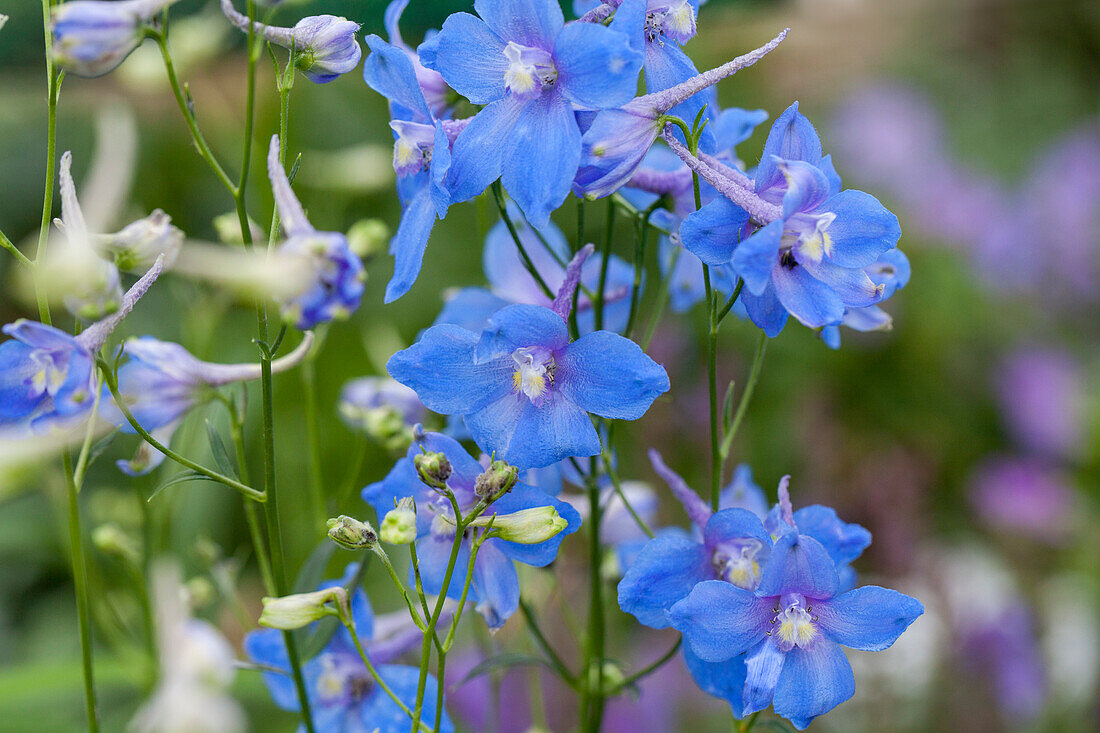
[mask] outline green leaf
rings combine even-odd
[[[723,430],[723,434],[728,433],[732,420],[734,409],[734,395],[735,383],[732,379],[727,388],[724,398],[722,412]]]
[[[87,460],[87,466],[91,466],[113,442],[120,432],[117,428],[96,442],[90,449]]]
[[[299,572],[292,587],[292,593],[306,593],[314,591],[323,579],[326,568],[336,548],[335,544],[326,537],[311,553]]]
[[[188,469],[174,475],[156,487],[151,494],[147,497],[146,501],[150,502],[160,493],[171,486],[190,481],[198,480],[213,481],[212,479],[196,471]]]
[[[499,655],[486,659],[471,669],[456,687],[460,686],[477,677],[500,670],[505,670],[519,667],[541,665],[552,670],[553,668],[545,659],[539,656],[523,652],[506,652]]]
[[[222,474],[239,480],[239,475],[229,458],[228,453],[222,440],[212,423],[207,419],[205,422],[207,434],[213,459],[218,470]]]

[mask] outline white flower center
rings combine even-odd
[[[546,50],[521,45],[510,41],[503,52],[509,63],[504,79],[507,90],[514,95],[521,98],[528,98],[536,96],[541,93],[544,87],[553,85],[556,81],[558,73],[550,54]]]
[[[513,387],[516,392],[523,392],[535,405],[541,405],[546,398],[549,390],[553,385],[556,366],[552,353],[545,349],[538,347],[522,347],[513,352],[512,356],[515,366],[513,374]]]
[[[744,544],[738,544],[727,546],[721,545],[715,550],[712,560],[715,569],[721,578],[738,587],[748,590],[754,590],[759,583],[760,575],[760,565],[757,558],[761,545],[758,541],[752,540]]]
[[[803,648],[809,647],[817,637],[818,633],[816,623],[817,617],[812,614],[812,607],[806,604],[805,600],[801,595],[793,594],[784,597],[774,610],[776,614],[771,622],[777,628],[767,633],[773,636],[782,651],[789,651],[796,646]]]

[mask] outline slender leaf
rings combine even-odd
[[[174,475],[156,487],[151,494],[147,497],[146,501],[150,502],[160,493],[171,486],[185,482],[198,480],[207,481],[213,481],[210,478],[194,470],[188,469]]]
[[[458,687],[477,677],[500,670],[505,670],[519,667],[541,665],[553,670],[552,666],[543,657],[523,652],[507,652],[484,660],[469,671],[465,676],[455,687]]]
[[[207,434],[213,459],[218,470],[221,474],[240,480],[239,474],[230,459],[225,445],[211,421],[207,419],[205,422]]]

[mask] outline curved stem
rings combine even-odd
[[[670,299],[673,275],[682,249],[677,247],[673,250],[671,259],[668,265],[667,273],[662,281],[657,303],[641,344],[643,351],[647,351],[651,342],[664,311]]]
[[[259,521],[258,512],[254,502],[244,501],[244,506],[250,537],[260,570],[266,592],[270,595],[276,594],[276,586]],[[235,449],[238,468],[243,482],[248,483],[249,479],[244,442],[243,423],[234,405],[228,400],[223,400],[228,409],[231,425],[231,433]]]
[[[89,732],[95,733],[99,730],[96,709],[96,697],[89,611],[88,584],[86,563],[83,546],[78,495],[79,488],[74,481],[71,458],[66,451],[63,455],[63,468],[67,479],[68,499],[68,524],[72,567],[77,605],[79,632],[81,645],[84,688]]]
[[[34,267],[34,263],[23,254],[11,241],[3,232],[0,232],[0,245],[9,251],[16,259],[20,264],[26,267]]]
[[[533,611],[521,596],[519,603],[520,610],[523,614],[530,632],[536,643],[546,656],[548,660],[562,680],[572,687],[576,686],[576,677],[569,669],[560,657],[554,650],[539,626]]]
[[[514,225],[507,211],[502,192],[500,182],[496,181],[491,186],[493,197],[498,209],[501,218],[504,222],[518,250],[524,265],[545,295],[552,300],[555,298],[556,294],[548,285],[538,271],[526,250]]]
[[[750,403],[762,370],[762,366],[769,339],[765,333],[761,331],[749,376],[728,432],[721,446],[722,461],[729,455],[735,437]]]
[[[408,707],[393,691],[381,676],[377,672],[363,648],[357,634],[353,623],[344,622],[344,626],[349,632],[357,651],[372,677],[379,686],[394,702],[404,712],[412,719],[415,715]],[[432,733],[426,724],[417,722],[416,727],[423,730],[427,733]]]
[[[682,646],[682,637],[677,639],[667,652],[652,663],[638,671],[626,677],[623,682],[623,688],[638,681],[658,670],[662,666],[673,658]]]
[[[594,304],[595,314],[595,331],[603,329],[607,278],[611,253],[616,211],[613,197],[609,198],[608,201],[604,240],[596,297]]]
[[[606,448],[601,455],[608,475],[619,498],[622,502],[637,525],[651,540],[655,535],[648,525],[640,516],[627,498],[621,486],[621,483],[616,470],[612,465],[611,458]]]
[[[739,277],[733,293],[717,316],[717,320],[719,325],[725,317],[730,311],[736,302],[743,288],[744,284],[743,279]]]

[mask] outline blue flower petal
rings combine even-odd
[[[769,559],[763,568],[761,580],[756,592],[762,597],[782,596],[788,593],[798,593],[812,599],[830,599],[837,593],[838,579],[835,564],[821,543],[810,537],[789,532],[776,540]]]
[[[745,714],[750,714],[764,709],[770,705],[783,667],[786,656],[779,648],[772,638],[766,638],[747,654],[745,662],[747,670],[744,689]]]
[[[476,11],[500,38],[526,46],[549,50],[564,26],[564,15],[557,0],[475,0],[474,5]]]
[[[516,304],[507,306],[493,314],[481,335],[474,353],[478,363],[486,363],[501,357],[509,357],[519,348],[540,346],[553,351],[563,349],[569,342],[568,327],[560,316],[547,307],[528,304]],[[510,357],[507,361],[512,364]]]
[[[733,717],[740,719],[745,716],[744,691],[746,676],[746,655],[738,655],[722,662],[706,662],[693,653],[689,647],[683,647],[684,661],[696,684],[703,692],[725,700],[730,704]]]
[[[914,598],[890,589],[873,586],[864,586],[845,593],[831,600],[818,602],[813,606],[818,625],[828,638],[844,646],[867,651],[880,651],[889,647],[924,611],[922,604]]]
[[[782,182],[783,178],[775,162],[774,157],[791,161],[797,160],[816,165],[820,162],[822,154],[820,139],[809,120],[798,111],[798,102],[794,102],[773,124],[768,136],[755,177],[757,192],[761,193]]]
[[[476,411],[466,415],[465,422],[475,440],[482,449],[522,469],[547,466],[569,457],[584,457],[598,454],[601,449],[600,440],[586,412],[554,391],[543,405],[537,407],[522,393],[510,394]]]
[[[455,489],[473,490],[477,478],[484,470],[481,464],[471,456],[459,442],[450,436],[436,432],[425,432],[421,438],[409,448],[407,457],[411,462],[421,451],[421,446],[425,450],[431,452],[440,452],[447,456],[453,471],[448,483]]]
[[[719,196],[695,212],[686,217],[680,226],[680,237],[685,247],[708,265],[717,266],[729,264],[740,239],[744,226],[749,220],[748,214],[742,209],[723,197]]]
[[[765,109],[749,110],[738,108],[728,108],[720,113],[713,126],[718,149],[731,151],[739,144],[749,139],[752,135],[756,127],[766,121],[769,115]]]
[[[836,264],[842,267],[862,267],[872,264],[884,253],[896,246],[901,234],[900,225],[896,216],[888,210],[873,196],[858,190],[845,190],[824,202],[819,211],[835,213],[836,218],[826,232],[832,241],[829,257]]]
[[[854,695],[855,685],[851,667],[841,647],[825,639],[820,639],[808,649],[796,647],[786,654],[786,658],[773,699],[773,708],[776,714],[788,719],[797,729],[802,730],[808,726],[814,717],[828,712]]]
[[[782,203],[782,216],[787,218],[798,212],[812,212],[829,197],[829,182],[825,174],[817,166],[798,160],[776,160],[775,163],[786,180],[786,188]]]
[[[34,348],[13,339],[0,344],[0,420],[7,422],[21,419],[29,415],[42,399],[42,394],[33,394],[28,383],[40,368],[29,358]]]
[[[618,603],[622,610],[633,615],[644,625],[654,628],[666,628],[672,623],[668,614],[673,605],[686,597],[698,583],[715,578],[709,554],[703,544],[681,535],[660,534],[648,542],[625,573],[618,586]]]
[[[507,514],[530,508],[552,505],[567,523],[566,528],[550,539],[538,544],[523,544],[500,541],[498,546],[503,553],[513,560],[537,567],[544,567],[553,561],[564,538],[580,529],[582,521],[576,509],[569,503],[555,499],[536,487],[518,482],[509,493],[494,502],[487,513]]]
[[[599,331],[585,335],[568,346],[561,355],[555,379],[563,395],[586,411],[610,419],[636,420],[644,415],[654,400],[669,389],[670,385],[666,371],[641,350],[633,341],[607,331]]]
[[[357,711],[359,722],[364,726],[362,730],[368,732],[377,730],[381,733],[408,733],[411,723],[407,714],[380,688],[375,686],[370,693],[360,704]],[[410,709],[415,708],[419,679],[419,671],[417,667],[402,665],[380,665],[377,670],[380,676],[400,700]],[[423,701],[422,718],[431,725],[434,721],[436,709],[437,681],[435,676],[428,674]],[[453,733],[454,725],[444,709],[438,733]]]
[[[475,560],[471,596],[476,597],[477,611],[482,615],[491,631],[499,629],[518,608],[520,593],[518,578],[513,561],[501,551],[496,541],[491,540],[482,545]]]
[[[426,407],[442,414],[465,414],[476,410],[509,393],[512,386],[512,366],[502,361],[476,365],[474,356],[478,335],[450,324],[430,327],[416,344],[393,355],[387,363],[387,371],[393,378],[414,390]]]
[[[673,605],[669,612],[672,626],[681,631],[693,652],[705,661],[721,662],[748,651],[765,637],[774,614],[771,600],[760,598],[750,592],[721,580],[708,580],[697,584],[686,598]]]
[[[452,13],[444,22],[441,31],[431,40],[428,53],[421,53],[420,58],[425,67],[438,71],[452,88],[475,104],[484,105],[499,99],[506,94],[504,78],[509,63],[503,52],[506,44],[484,21],[469,13]]]
[[[373,34],[366,37],[366,42],[371,51],[364,63],[363,73],[365,82],[374,90],[392,102],[398,104],[417,115],[422,121],[430,118],[430,113],[417,80],[412,61],[405,50],[386,42],[378,36]]]
[[[399,499],[412,496],[418,506],[426,506],[434,499],[432,490],[420,481],[411,458],[403,458],[398,460],[390,471],[382,480],[368,485],[361,492],[362,499],[373,507],[380,523],[388,511],[392,510]],[[417,523],[418,537],[428,533],[433,515],[428,510],[417,511]]]
[[[764,331],[768,337],[773,338],[781,332],[788,319],[788,312],[778,298],[774,285],[769,285],[761,295],[755,295],[750,292],[743,291],[739,299],[740,303],[744,305],[746,312],[753,323]]]
[[[523,112],[507,135],[497,139],[492,143],[505,149],[501,183],[524,213],[529,222],[536,227],[544,227],[549,221],[550,213],[560,207],[569,193],[580,162],[581,136],[570,101],[556,88],[542,92],[540,96],[527,102]]]
[[[812,260],[806,260],[800,263],[813,278],[823,283],[835,292],[845,306],[856,308],[866,307],[881,301],[884,290],[880,290],[863,269],[842,267],[826,258],[816,263]]]
[[[275,629],[263,629],[253,630],[244,636],[243,648],[251,661],[282,670],[287,673],[263,672],[263,679],[276,705],[285,710],[296,711],[300,709],[298,697],[294,681],[290,674],[290,665],[283,633]]]
[[[482,332],[491,314],[510,304],[485,289],[472,287],[461,289],[448,298],[432,325],[451,324],[473,332]]]
[[[438,595],[442,589],[453,545],[453,537],[429,533],[416,541],[419,568],[424,591],[428,594]],[[470,550],[469,541],[462,541],[448,588],[447,596],[456,599],[460,598],[465,582]],[[410,566],[410,586],[413,585],[413,568]],[[471,597],[475,593],[471,589]]]
[[[737,508],[727,508],[714,513],[707,522],[704,531],[704,536],[707,547],[712,548],[727,540],[752,538],[761,542],[765,547],[770,546],[772,542],[770,534],[766,531],[759,517],[747,509]]]
[[[732,256],[732,263],[736,271],[745,280],[745,286],[751,294],[762,295],[771,281],[776,264],[783,234],[784,222],[777,219],[756,232],[751,236],[737,244]]]
[[[384,302],[391,303],[406,294],[414,284],[421,270],[425,250],[437,217],[437,211],[429,191],[426,187],[419,190],[406,205],[403,210],[401,220],[390,247],[391,251],[395,258],[394,273],[387,285]]]
[[[559,73],[558,83],[566,97],[579,106],[597,109],[621,107],[635,96],[638,74],[642,65],[642,52],[631,47],[631,38],[627,34],[599,24],[585,23],[572,23],[564,28],[556,40],[553,57]]]
[[[777,297],[787,311],[805,325],[814,328],[840,322],[844,313],[844,305],[841,299],[828,285],[813,277],[804,267],[795,265],[792,270],[783,265],[776,265],[772,274],[772,283]]]
[[[665,90],[695,76],[699,73],[694,63],[674,41],[665,38],[664,43],[656,42],[646,43],[644,64],[646,91],[652,93]],[[711,112],[717,109],[717,95],[713,86],[690,97],[670,110],[668,114],[678,117],[686,121],[690,127],[701,109],[706,108],[703,119],[711,119]],[[707,153],[716,152],[716,143],[712,125],[708,124],[704,129],[699,144],[700,150]],[[682,131],[676,128],[674,134],[684,143]]]
[[[856,560],[871,543],[871,532],[859,525],[842,521],[833,508],[818,505],[810,505],[794,512],[793,517],[800,533],[812,537],[820,542],[838,566]]]
[[[494,181],[501,176],[504,163],[505,142],[513,137],[512,129],[526,109],[527,103],[510,95],[485,106],[458,135],[452,148],[450,167],[445,178],[445,187],[451,192],[451,203],[464,202],[480,194]]]

